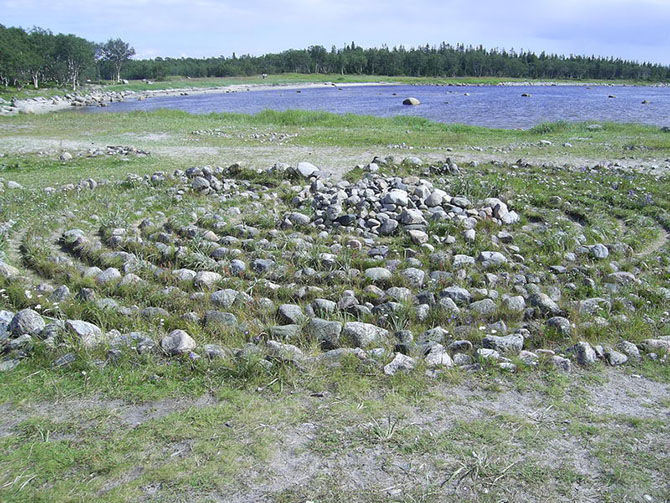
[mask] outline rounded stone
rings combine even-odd
[[[161,340],[161,347],[168,355],[176,355],[185,354],[195,349],[196,347],[196,342],[183,330],[175,330]]]
[[[26,334],[31,335],[38,335],[45,326],[45,323],[41,316],[35,311],[31,309],[25,309],[18,312],[9,323],[8,330],[13,336],[18,336]]]

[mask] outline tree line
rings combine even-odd
[[[136,53],[129,44],[119,39],[111,39],[104,43],[98,44],[71,34],[54,34],[50,31],[40,28],[28,30],[0,25],[0,82],[6,87],[11,85],[19,89],[29,84],[38,89],[41,83],[48,83],[63,87],[67,85],[76,90],[83,80],[104,78],[120,80],[121,66]]]
[[[339,49],[333,47],[329,50],[317,45],[303,50],[289,50],[278,53],[259,56],[241,56],[206,58],[159,58],[129,62],[124,73],[129,78],[161,78],[167,75],[179,75],[191,77],[217,77],[255,75],[262,73],[277,74],[290,72],[311,74],[326,73],[424,77],[494,77],[540,79],[628,79],[655,82],[670,81],[670,66],[594,56],[566,56],[542,53],[538,55],[530,51],[519,51],[467,46],[460,44],[453,46],[444,42],[438,46],[425,46],[414,48],[396,47],[364,48],[351,44]]]
[[[201,77],[221,77],[292,73],[317,74],[343,74],[427,77],[489,77],[543,79],[625,79],[655,82],[670,81],[670,66],[604,57],[549,54],[468,46],[443,43],[438,46],[362,48],[353,43],[338,49],[334,46],[329,50],[319,45],[300,50],[290,50],[258,56],[244,55],[227,57],[130,59],[136,53],[129,44],[119,39],[112,39],[103,44],[98,44],[74,35],[56,34],[40,28],[26,29],[0,26],[0,83],[20,87],[30,84],[37,88],[41,82],[70,86],[75,90],[82,80],[162,79],[168,76]]]

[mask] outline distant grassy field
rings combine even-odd
[[[184,87],[214,87],[238,84],[256,84],[273,85],[318,82],[349,83],[380,82],[389,82],[422,85],[457,85],[461,84],[478,85],[496,85],[507,82],[529,82],[534,83],[547,82],[547,79],[531,79],[496,77],[419,77],[397,76],[322,74],[307,74],[288,73],[269,75],[264,79],[260,76],[212,78],[195,78],[171,77],[164,81],[158,81],[151,84],[147,84],[140,81],[133,81],[126,85],[111,84],[108,88],[116,90],[127,89],[139,90],[179,88]],[[579,84],[584,83],[595,83],[605,85],[613,84],[638,85],[650,85],[650,82],[629,80],[573,80],[557,79],[550,82]]]
[[[187,78],[179,76],[171,76],[165,79],[149,83],[141,81],[131,81],[127,84],[121,84],[111,81],[93,85],[84,85],[78,92],[86,92],[86,90],[102,89],[112,91],[130,90],[139,91],[169,89],[220,87],[249,84],[277,85],[329,82],[336,83],[357,83],[376,82],[397,83],[419,85],[496,85],[508,82],[520,82],[543,83],[548,79],[532,79],[497,77],[418,77],[396,76],[286,73],[269,75],[264,80],[261,75],[234,77],[208,78]],[[68,88],[60,88],[48,85],[37,90],[28,85],[21,90],[11,87],[0,87],[0,98],[7,99],[62,95],[73,91]],[[625,85],[635,85],[646,86],[656,84],[645,81],[627,80],[596,80],[592,79],[580,80],[555,79],[550,82],[574,84]]]

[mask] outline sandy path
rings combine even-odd
[[[183,139],[169,135],[146,136],[126,139],[120,143],[111,139],[104,141],[96,137],[94,141],[19,135],[2,135],[0,139],[0,153],[23,154],[42,153],[55,156],[64,150],[74,153],[94,148],[103,149],[110,144],[128,144],[150,152],[155,155],[181,160],[186,159],[195,163],[210,163],[221,164],[241,162],[252,168],[265,168],[277,162],[296,163],[300,161],[309,161],[338,178],[358,164],[367,164],[376,156],[384,157],[390,155],[402,158],[409,156],[420,156],[424,161],[437,162],[444,161],[447,156],[459,164],[475,162],[486,163],[501,161],[513,164],[519,159],[519,153],[512,151],[507,153],[481,151],[459,148],[449,151],[445,148],[427,148],[399,149],[382,146],[358,147],[284,145],[274,144],[231,146],[182,145]],[[647,172],[659,174],[668,168],[654,160],[632,159],[623,160],[619,159],[586,158],[567,155],[534,155],[523,159],[538,165],[566,165],[575,167],[613,164],[632,171]]]
[[[670,235],[666,229],[659,226],[660,234],[656,239],[647,243],[643,249],[636,253],[636,256],[641,257],[650,255],[656,252],[662,248],[667,244],[670,239]]]

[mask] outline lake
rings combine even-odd
[[[458,123],[498,128],[528,128],[546,121],[611,121],[625,123],[642,123],[664,126],[670,125],[670,87],[627,86],[623,87],[593,86],[422,86],[394,85],[337,87],[325,86],[300,90],[276,88],[271,90],[225,93],[196,94],[184,96],[164,96],[110,104],[106,107],[85,107],[84,112],[97,113],[175,109],[197,114],[224,112],[254,114],[266,109],[281,110],[295,109],[324,111],[343,114],[348,113],[386,117],[403,115],[418,116],[444,123]],[[422,103],[417,106],[402,105],[403,98],[417,97]],[[523,93],[532,95],[524,98]]]

